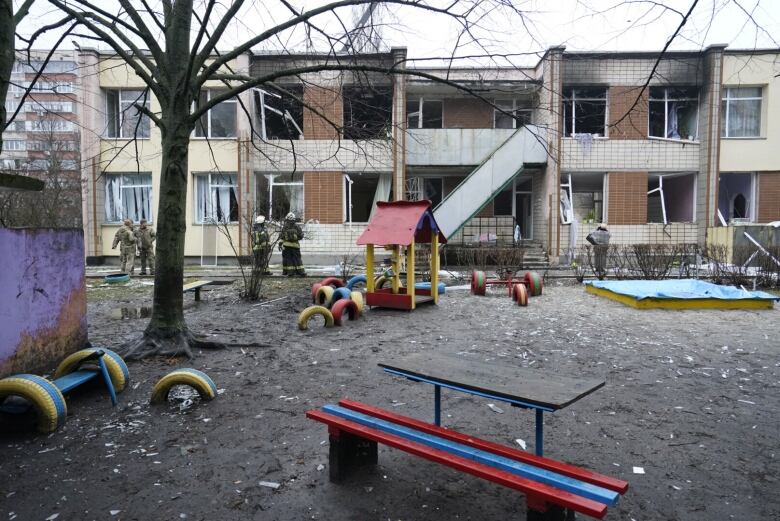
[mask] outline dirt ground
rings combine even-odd
[[[412,313],[374,310],[340,328],[298,331],[295,316],[308,302],[308,281],[270,283],[268,304],[255,305],[236,302],[234,287],[215,287],[196,305],[188,294],[186,316],[193,330],[211,333],[231,345],[224,351],[202,353],[193,361],[157,360],[129,364],[131,382],[115,409],[99,387],[68,398],[69,418],[64,427],[49,437],[13,432],[7,420],[0,438],[0,519],[17,520],[453,520],[499,521],[525,518],[525,500],[521,494],[382,446],[378,466],[360,471],[341,486],[329,483],[326,426],[306,419],[305,411],[347,396],[420,419],[432,420],[432,388],[383,374],[376,363],[423,351],[452,353],[463,358],[577,376],[606,378],[607,386],[556,414],[546,415],[546,455],[629,481],[631,488],[606,519],[641,520],[780,520],[780,339],[780,311],[640,311],[584,293],[583,287],[550,283],[528,308],[515,307],[504,294],[476,298],[463,291],[449,291],[437,307],[424,307]],[[533,413],[504,406],[498,414],[483,399],[443,391],[444,425],[512,446],[521,438],[533,449]],[[144,328],[144,318],[120,318],[120,309],[150,305],[150,287],[135,282],[130,288],[90,288],[90,341],[114,349]],[[181,410],[177,403],[155,407],[148,405],[151,388],[160,375],[178,365],[206,370],[221,391],[217,399]],[[259,482],[279,483],[276,490]]]

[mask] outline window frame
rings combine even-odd
[[[304,180],[301,176],[301,181],[295,181],[275,182],[276,177],[289,176],[295,175],[290,172],[283,172],[269,173],[255,173],[255,203],[256,209],[259,205],[258,201],[259,191],[258,181],[261,175],[266,178],[268,191],[265,195],[267,198],[266,202],[268,205],[267,211],[265,216],[269,221],[273,221],[273,186],[293,186],[300,187],[302,206],[301,211],[296,213],[294,209],[288,209],[288,212],[291,211],[295,212],[297,217],[304,218],[305,206]]]
[[[511,99],[494,99],[493,102],[494,105],[493,110],[493,129],[506,129],[503,127],[497,127],[496,125],[498,116],[504,114],[500,112],[498,107],[502,104],[507,104],[511,102],[512,106],[510,110],[507,111],[511,113],[513,127],[512,125],[511,129],[518,129],[518,113],[528,113],[528,125],[532,124],[533,108],[518,108],[517,98],[513,98]]]
[[[761,139],[763,136],[763,132],[764,116],[763,118],[764,106],[763,100],[765,90],[763,85],[755,85],[749,86],[741,85],[738,87],[723,87],[724,95],[721,96],[721,108],[725,102],[725,110],[721,110],[725,113],[720,116],[724,123],[719,136],[724,139]],[[758,131],[757,135],[749,136],[728,136],[729,126],[729,106],[732,101],[756,101],[760,102],[758,114]],[[733,98],[729,96],[732,90],[746,89],[744,88],[759,88],[761,92],[759,97],[747,97]]]
[[[207,111],[205,115],[200,118],[196,123],[191,136],[195,139],[230,140],[236,139],[238,134],[238,101],[236,96],[219,103]],[[223,104],[231,104],[234,106],[233,113],[233,136],[212,136],[212,111]],[[206,92],[206,102],[210,101],[213,93],[227,92],[227,89],[213,88],[203,88],[200,93]],[[205,135],[198,135],[198,131],[203,128],[200,123],[203,117],[206,117],[207,126]]]
[[[150,99],[151,95],[147,89],[141,88],[115,89],[104,89],[105,94],[106,114],[106,138],[111,139],[137,139],[142,140],[151,139],[151,121],[149,117],[137,110],[142,121],[146,120],[145,131],[143,122],[138,127],[138,135],[125,136],[123,130],[125,117],[124,116],[125,112],[131,108],[136,103],[144,99],[143,91],[146,91],[144,106],[148,109],[150,108]],[[129,101],[123,100],[122,94],[128,92],[142,92],[141,96],[136,97]],[[116,95],[116,114],[111,104],[109,94]],[[116,123],[116,131],[112,130],[110,123],[113,119]],[[123,103],[128,103],[127,108],[123,110]]]
[[[414,112],[408,112],[409,102],[407,98],[406,109],[407,109],[406,118],[407,129],[417,128],[418,129],[441,129],[445,128],[443,124],[444,122],[444,105],[443,107],[444,100],[441,98],[427,98],[423,96],[420,96],[416,98],[418,102],[418,109]],[[424,104],[426,100],[430,102],[437,102],[441,104],[441,126],[437,127],[425,127],[423,115],[424,111]],[[418,123],[416,127],[409,126],[409,120],[410,116],[416,116],[418,119]],[[415,97],[411,99],[414,101]]]
[[[647,132],[648,139],[665,140],[677,142],[699,143],[699,115],[701,96],[701,89],[696,86],[678,86],[653,86],[648,88],[648,109],[647,118],[648,123]],[[675,97],[671,98],[668,95],[670,89],[679,89],[682,88],[697,88],[697,97],[695,98],[696,106],[696,126],[694,139],[667,137],[668,132],[669,102],[688,101],[694,101],[694,98],[679,98]],[[664,136],[655,136],[651,134],[651,115],[650,104],[654,102],[656,103],[664,101]],[[663,100],[651,97],[650,93],[653,88],[664,88],[664,96]]]
[[[125,172],[103,172],[102,176],[111,177],[119,178],[119,199],[121,208],[119,220],[109,220],[108,215],[104,213],[105,220],[104,224],[114,225],[121,224],[124,218],[125,213],[124,200],[124,189],[129,187],[136,188],[149,188],[149,215],[146,219],[150,224],[154,222],[154,181],[152,172],[135,172],[131,173]],[[125,176],[149,176],[150,180],[149,184],[129,185],[125,185],[124,180]],[[104,196],[107,197],[108,183],[106,182],[104,186]]]
[[[563,125],[564,137],[569,138],[575,138],[580,134],[588,134],[595,137],[594,139],[609,139],[609,87],[580,85],[575,86],[573,85],[563,87],[562,99],[564,120]],[[585,102],[604,102],[604,113],[603,132],[599,133],[578,133],[576,130],[576,104],[577,100]],[[586,97],[577,98],[576,94],[577,90],[583,89],[599,89],[604,91],[604,98]],[[567,116],[566,111],[566,103],[571,102],[571,133],[565,134]],[[571,89],[571,97],[566,96],[566,89]]]
[[[208,177],[208,188],[209,198],[213,188],[232,188],[235,193],[237,208],[237,220],[220,221],[216,216],[204,216],[206,219],[199,219],[198,213],[199,203],[199,183],[193,179],[193,194],[195,199],[193,207],[194,209],[194,224],[199,225],[234,225],[239,223],[241,219],[239,199],[239,188],[238,183],[239,177],[237,172],[192,172],[193,178],[201,177]],[[233,176],[236,184],[212,183],[212,176],[218,177]],[[212,209],[216,213],[216,208]]]

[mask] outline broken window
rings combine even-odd
[[[255,97],[256,123],[255,132],[259,133],[263,140],[272,139],[297,140],[303,138],[303,85],[284,85],[274,86],[265,84],[262,88],[254,88],[253,92]]]
[[[345,222],[353,222],[364,223],[369,221],[377,201],[386,201],[390,198],[391,174],[361,174],[345,175]]]
[[[236,137],[236,119],[237,101],[234,97],[218,104],[210,109],[199,120],[195,127],[195,137],[221,138]],[[204,89],[200,93],[199,105],[204,105],[213,98],[225,92],[225,89]]]
[[[407,124],[409,129],[416,128],[427,128],[434,129],[443,128],[443,104],[441,100],[428,99],[420,97],[407,100]]]
[[[152,222],[152,174],[113,174],[104,173],[105,183],[105,202],[106,222],[117,223],[127,218],[137,222],[142,219]]]
[[[725,224],[737,222],[753,222],[755,218],[755,173],[721,173],[719,179],[718,209],[720,224]]]
[[[510,184],[510,187],[498,193],[495,197],[493,203],[493,216],[509,216],[513,215],[512,200],[513,202],[513,190]]]
[[[694,87],[650,87],[649,114],[649,136],[673,139],[695,140],[698,138],[698,89]]]
[[[522,127],[531,123],[532,108],[513,98],[512,100],[494,100],[494,128],[513,129]]]
[[[599,87],[566,87],[563,91],[564,97],[563,101],[565,136],[573,136],[577,134],[591,134],[597,136],[604,136],[606,125],[607,89]]]
[[[598,223],[603,221],[603,215],[604,173],[579,173],[577,174],[562,174],[560,190],[560,211],[562,224],[570,224],[575,221],[585,223]]]
[[[424,198],[431,201],[431,207],[434,208],[440,204],[443,198],[443,178],[439,177],[431,178],[426,177],[423,181],[423,190]]]
[[[647,223],[694,222],[696,174],[677,174],[655,175],[650,174],[648,178],[647,207]]]
[[[264,215],[270,219],[280,221],[291,211],[298,217],[302,217],[304,213],[304,184],[301,175],[287,174],[258,174],[255,176],[256,182],[256,211],[258,215]]]
[[[149,108],[149,99],[148,90],[106,90],[106,109],[107,123],[106,136],[112,138],[150,138],[150,119],[139,111],[138,106]]]
[[[344,105],[344,119],[343,138],[348,139],[377,139],[390,138],[392,131],[392,89],[388,87],[345,87],[342,92]]]
[[[761,131],[762,87],[744,87],[742,88],[725,88],[722,100],[721,127],[721,137],[735,138],[743,137],[760,137]]]
[[[233,173],[216,173],[212,174],[195,174],[196,196],[196,224],[208,224],[238,222],[237,175]]]

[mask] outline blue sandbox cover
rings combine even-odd
[[[730,286],[723,286],[695,279],[675,279],[673,280],[634,280],[612,281],[588,281],[584,283],[594,287],[633,297],[637,300],[649,298],[668,299],[703,299],[740,300],[747,299],[770,300],[779,301],[780,297],[761,291],[750,291]]]

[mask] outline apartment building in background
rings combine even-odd
[[[226,230],[243,253],[249,249],[245,223],[257,213],[278,220],[291,210],[306,223],[311,237],[302,243],[304,256],[332,262],[335,256],[361,253],[354,240],[364,231],[378,200],[429,199],[451,243],[516,242],[543,249],[553,264],[570,249],[585,245],[585,236],[600,222],[608,223],[613,243],[705,243],[719,228],[780,220],[780,159],[775,152],[780,144],[780,50],[733,51],[718,45],[699,51],[590,53],[550,48],[533,67],[520,68],[407,69],[405,74],[328,71],[278,79],[213,108],[196,129],[190,147],[185,254],[189,263],[229,262],[232,252],[225,235]],[[110,243],[122,218],[155,220],[161,154],[158,130],[132,107],[141,101],[155,110],[156,102],[129,68],[114,56],[82,49],[76,57],[80,79],[73,91],[80,104],[84,221],[88,262],[102,262],[116,255]],[[344,55],[254,53],[238,57],[232,69],[260,74],[321,62],[361,63],[381,67],[405,62],[406,49],[398,48],[383,53]],[[201,95],[206,99],[225,87],[214,81]]]

